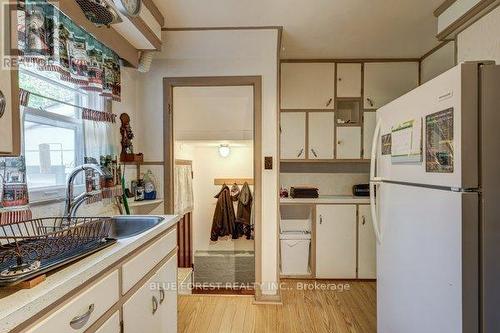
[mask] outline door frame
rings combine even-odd
[[[261,236],[262,228],[262,175],[263,171],[262,166],[262,76],[214,76],[212,77],[165,77],[163,80],[163,113],[164,173],[164,210],[166,214],[174,214],[174,202],[173,198],[174,188],[174,165],[175,161],[174,150],[174,145],[175,139],[174,134],[173,101],[173,89],[176,87],[203,87],[238,86],[253,86],[253,101],[254,117],[253,132],[254,164],[254,245],[255,267],[255,297],[257,298],[261,295],[260,286],[262,282],[262,240]]]

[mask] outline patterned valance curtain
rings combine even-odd
[[[120,61],[116,53],[101,43],[88,33],[78,26],[69,18],[51,4],[42,1],[25,0],[27,1],[19,1],[18,16],[18,44],[21,55],[21,61],[27,66],[31,65],[36,66],[38,70],[58,72],[62,79],[80,85],[82,89],[97,91],[103,96],[109,97],[116,101],[120,101],[121,92]]]

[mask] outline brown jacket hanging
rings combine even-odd
[[[225,184],[220,192],[214,197],[218,199],[216,206],[213,218],[211,233],[211,241],[217,241],[219,237],[230,236],[234,237],[235,229],[235,215],[232,198],[231,197],[230,190]]]

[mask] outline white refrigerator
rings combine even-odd
[[[377,240],[377,333],[449,333],[500,332],[500,67],[491,62],[463,63],[377,110],[377,122],[372,148],[370,183],[373,224]]]

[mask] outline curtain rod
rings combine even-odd
[[[32,92],[28,90],[20,88],[23,90],[27,92],[31,95],[32,95],[59,103],[69,106],[77,108],[83,110],[89,110],[94,112],[98,112],[107,113],[106,111],[101,110],[97,110],[86,107],[79,106],[77,105],[62,101],[36,93]]]

